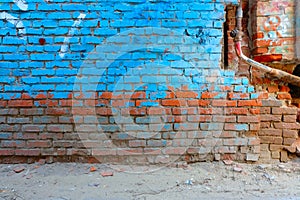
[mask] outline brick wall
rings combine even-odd
[[[118,163],[149,163],[153,164],[170,163],[176,160],[195,161],[229,159],[255,161],[259,159],[261,147],[260,141],[263,134],[260,112],[270,96],[262,92],[257,92],[246,77],[235,77],[235,71],[221,69],[223,35],[223,24],[225,20],[225,5],[236,1],[217,1],[199,0],[195,2],[181,0],[171,1],[120,0],[116,1],[88,1],[72,2],[56,0],[45,2],[41,0],[28,0],[22,3],[4,2],[0,3],[1,13],[0,54],[0,162],[30,162],[40,158],[69,161],[94,161]],[[278,159],[275,150],[271,157]]]
[[[292,74],[297,62],[295,51],[296,47],[295,23],[297,16],[295,7],[297,1],[287,0],[267,0],[265,1],[243,1],[244,7],[249,5],[249,21],[243,20],[248,26],[248,34],[252,40],[249,45],[251,52],[250,57],[271,67],[291,73]],[[291,97],[291,92],[287,83],[269,78],[266,74],[261,72],[253,67],[248,67],[248,75],[252,84],[256,85],[255,90],[263,93],[266,100],[263,100],[261,110],[261,125],[259,133],[259,137],[261,140],[261,149],[260,160],[268,161],[278,159],[282,161],[288,160],[288,155],[286,151],[298,138],[299,127],[297,110],[299,99]],[[244,49],[246,56],[248,51]],[[244,12],[247,9],[243,8]]]

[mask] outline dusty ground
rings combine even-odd
[[[20,199],[31,200],[89,200],[112,199],[176,199],[180,200],[199,199],[283,199],[300,199],[300,161],[292,161],[294,162],[275,164],[263,164],[257,165],[230,163],[226,166],[223,162],[203,163],[199,163],[190,165],[186,168],[176,168],[164,167],[159,169],[151,167],[141,167],[123,166],[80,164],[73,163],[63,164],[59,163],[51,164],[9,165],[0,165],[0,200]],[[102,176],[101,173],[113,173],[113,176]]]

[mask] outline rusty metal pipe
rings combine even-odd
[[[287,83],[300,87],[300,77],[291,74],[281,70],[275,69],[255,61],[252,59],[248,57],[243,54],[241,46],[242,36],[242,17],[243,19],[242,2],[244,0],[240,0],[239,6],[238,6],[236,18],[237,22],[237,25],[236,30],[232,31],[231,36],[234,37],[235,45],[235,49],[237,54],[239,58],[243,60],[250,65],[253,66],[267,74],[269,78],[280,80]]]

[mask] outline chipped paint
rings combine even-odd
[[[59,54],[59,55],[62,59],[64,57],[66,52],[67,52],[69,47],[68,48],[68,44],[70,41],[70,36],[72,36],[76,30],[76,29],[82,22],[82,21],[86,16],[86,14],[80,13],[80,14],[77,18],[77,19],[72,26],[72,27],[69,32],[68,35],[68,37],[65,37],[64,42],[64,43],[61,47]]]

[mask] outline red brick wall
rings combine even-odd
[[[243,23],[243,51],[245,55],[259,62],[261,62],[271,67],[292,73],[296,65],[295,48],[296,43],[295,28],[295,1],[284,0],[280,1],[276,0],[256,1],[243,0],[243,7],[244,14]],[[296,119],[298,116],[297,109],[294,105],[299,106],[299,99],[292,99],[288,84],[274,79],[270,79],[263,73],[239,60],[235,53],[232,39],[228,39],[228,67],[236,70],[237,75],[249,77],[252,84],[255,85],[256,90],[261,92],[261,97],[264,98],[260,112],[260,126],[258,134],[261,141],[261,147],[260,160],[264,161],[277,160],[286,161],[289,155],[285,149],[290,146],[297,140],[300,127]],[[236,11],[236,7],[232,6],[227,6],[227,19],[226,23],[229,28],[227,32],[228,38],[231,30],[235,28],[236,22],[235,15]]]

